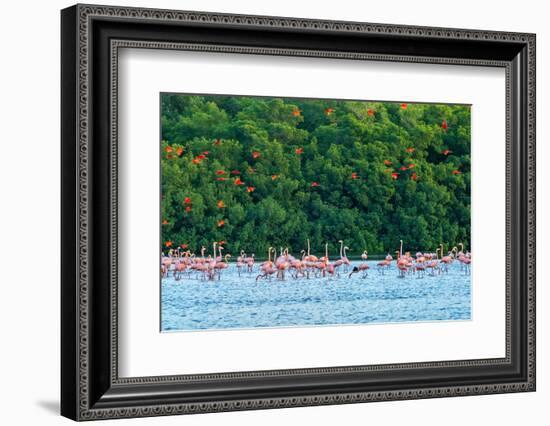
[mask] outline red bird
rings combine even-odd
[[[177,148],[176,152],[178,156],[179,157],[181,158],[184,152],[184,149],[180,147],[178,148]]]
[[[180,248],[181,247],[183,249],[184,249],[188,248],[188,244],[181,244]]]
[[[234,184],[237,185],[244,185],[244,183],[240,178],[237,178],[234,180]]]
[[[418,177],[416,173],[412,173],[410,178],[415,181],[419,178]]]
[[[207,154],[208,156],[210,152],[208,151],[203,151],[202,155],[203,153],[206,157]]]
[[[405,103],[403,103],[400,105],[401,109],[407,109],[408,105]]]
[[[219,200],[217,203],[217,207],[220,208],[224,208],[225,206],[225,204],[223,200]]]
[[[219,227],[223,227],[225,225],[225,221],[222,219],[223,220],[219,220],[217,223],[218,228]]]
[[[411,153],[415,151],[415,148],[411,147],[410,147],[405,150],[409,153]]]
[[[399,176],[399,173],[395,172],[393,172],[391,176],[392,176],[392,179],[397,180]]]
[[[276,175],[272,175],[271,178],[273,182],[275,180],[280,176]]]
[[[393,163],[392,162],[388,160],[384,160],[384,165],[389,166]]]
[[[441,126],[443,130],[447,130],[448,126],[446,120],[442,120],[444,121],[442,122]]]
[[[401,166],[400,169],[401,171],[405,171],[409,168],[405,166]]]
[[[215,139],[214,144],[214,145],[218,146],[221,145],[221,140],[219,139]]]
[[[222,175],[226,173],[224,170],[218,170],[214,173],[216,173],[216,175]]]
[[[462,173],[458,170],[453,170],[452,173],[454,175],[458,175]]]
[[[359,177],[356,172],[352,172],[351,177],[351,179],[359,179]]]
[[[165,218],[162,222],[162,225],[168,225],[169,223]]]
[[[185,210],[188,214],[192,209],[192,208],[191,206],[187,206],[185,209]]]
[[[261,154],[261,153],[257,151],[253,151],[252,153],[252,157],[255,159],[259,158]]]
[[[191,201],[190,197],[185,197],[184,202],[186,204],[190,204],[191,202]]]
[[[165,151],[166,153],[170,153],[173,152],[173,148],[171,146],[167,146],[166,148],[165,146]]]
[[[375,115],[375,111],[374,110],[369,108],[367,111],[368,116],[373,116]]]
[[[410,164],[409,164],[408,168],[411,169],[415,167],[416,165],[412,163]]]
[[[331,115],[335,110],[332,108],[326,108],[325,110],[325,114],[327,115]]]
[[[247,192],[249,193],[253,192],[256,188],[252,186],[248,186],[247,188]]]
[[[206,155],[202,154],[199,155],[194,158],[201,160],[202,160],[206,159]]]
[[[296,150],[295,148],[295,152],[297,155],[301,155],[303,152],[303,148],[297,148]]]
[[[448,149],[446,149],[442,151],[442,154],[446,156],[452,153],[452,151]]]
[[[295,117],[297,117],[301,115],[301,111],[299,109],[295,109],[292,111],[292,115]]]
[[[171,247],[173,243],[171,242],[173,241],[166,241],[165,244],[166,247]]]
[[[314,181],[313,183],[312,181],[311,187],[318,187],[319,185],[319,183]]]

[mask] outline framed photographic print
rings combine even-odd
[[[535,36],[531,34],[83,5],[62,10],[62,313],[62,414],[75,420],[132,417],[513,392],[535,391]]]

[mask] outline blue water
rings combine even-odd
[[[449,273],[432,276],[427,274],[422,278],[411,275],[399,279],[395,263],[382,275],[376,271],[376,261],[369,262],[370,268],[367,278],[362,278],[362,273],[355,274],[350,278],[341,271],[340,277],[329,278],[291,279],[288,273],[285,282],[272,277],[271,281],[262,280],[256,281],[257,265],[253,274],[242,273],[240,278],[234,264],[223,271],[220,281],[204,281],[185,275],[178,282],[172,276],[162,279],[161,298],[161,331],[222,329],[380,323],[453,320],[467,320],[471,318],[471,276],[461,271],[459,262],[455,261],[449,268]]]

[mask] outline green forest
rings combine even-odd
[[[461,243],[470,248],[470,106],[464,105],[231,96],[202,96],[175,94],[161,94],[161,191],[162,249],[181,247],[199,253],[201,245],[211,248],[213,241],[222,242],[226,253],[244,252],[265,258],[269,246],[286,247],[295,255],[305,248],[307,238],[311,241],[312,253],[322,253],[327,242],[333,256],[339,250],[338,240],[344,240],[351,256],[368,250],[369,254],[382,254],[395,251],[402,239],[405,250],[434,252],[441,242],[447,248]]]

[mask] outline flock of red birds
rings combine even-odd
[[[241,186],[246,188],[247,193],[253,193],[256,189],[254,186],[248,185],[240,178],[241,170],[234,170],[227,172],[224,170],[215,170],[216,180],[222,182],[232,179],[234,185]],[[410,162],[397,167],[393,169],[391,160],[384,160],[385,172],[390,173],[393,180],[399,179],[400,175],[415,168],[415,164]],[[166,159],[182,158],[185,149],[181,147],[173,147],[169,145],[165,147]],[[197,165],[208,159],[209,151],[203,151],[192,159],[192,163]],[[183,202],[184,206],[184,211],[189,214],[192,210],[192,200],[186,196]],[[261,152],[257,151],[251,151],[251,157],[255,160],[261,157]],[[356,172],[352,172],[350,176],[350,180],[358,180],[362,177]],[[414,170],[409,176],[411,180],[416,181],[420,178]],[[295,154],[299,156],[304,153],[304,147],[295,148]],[[328,116],[335,112],[335,108],[326,108],[324,113]],[[291,113],[295,117],[301,116],[301,110],[296,108]],[[321,186],[317,180],[310,183],[310,188],[316,188]],[[217,205],[219,209],[225,208],[225,204],[223,200],[218,200]],[[223,227],[226,223],[226,219],[222,219],[217,222],[217,227]],[[447,121],[443,119],[441,127],[445,132],[448,128]],[[441,153],[445,156],[451,155],[452,151],[448,149],[444,149]],[[366,111],[369,116],[374,116],[377,112],[370,108]],[[222,144],[222,139],[214,139],[213,145],[218,146]],[[165,241],[165,247],[169,248],[173,246],[173,241]],[[278,179],[281,175],[273,174],[271,178],[273,182]],[[404,103],[400,104],[400,109],[407,109],[409,104]],[[452,175],[461,175],[460,170],[456,169],[452,171]],[[409,153],[413,153],[415,149],[413,147],[409,147],[405,150]],[[162,219],[162,225],[169,225],[168,220]],[[254,174],[255,169],[251,167],[247,171]]]

